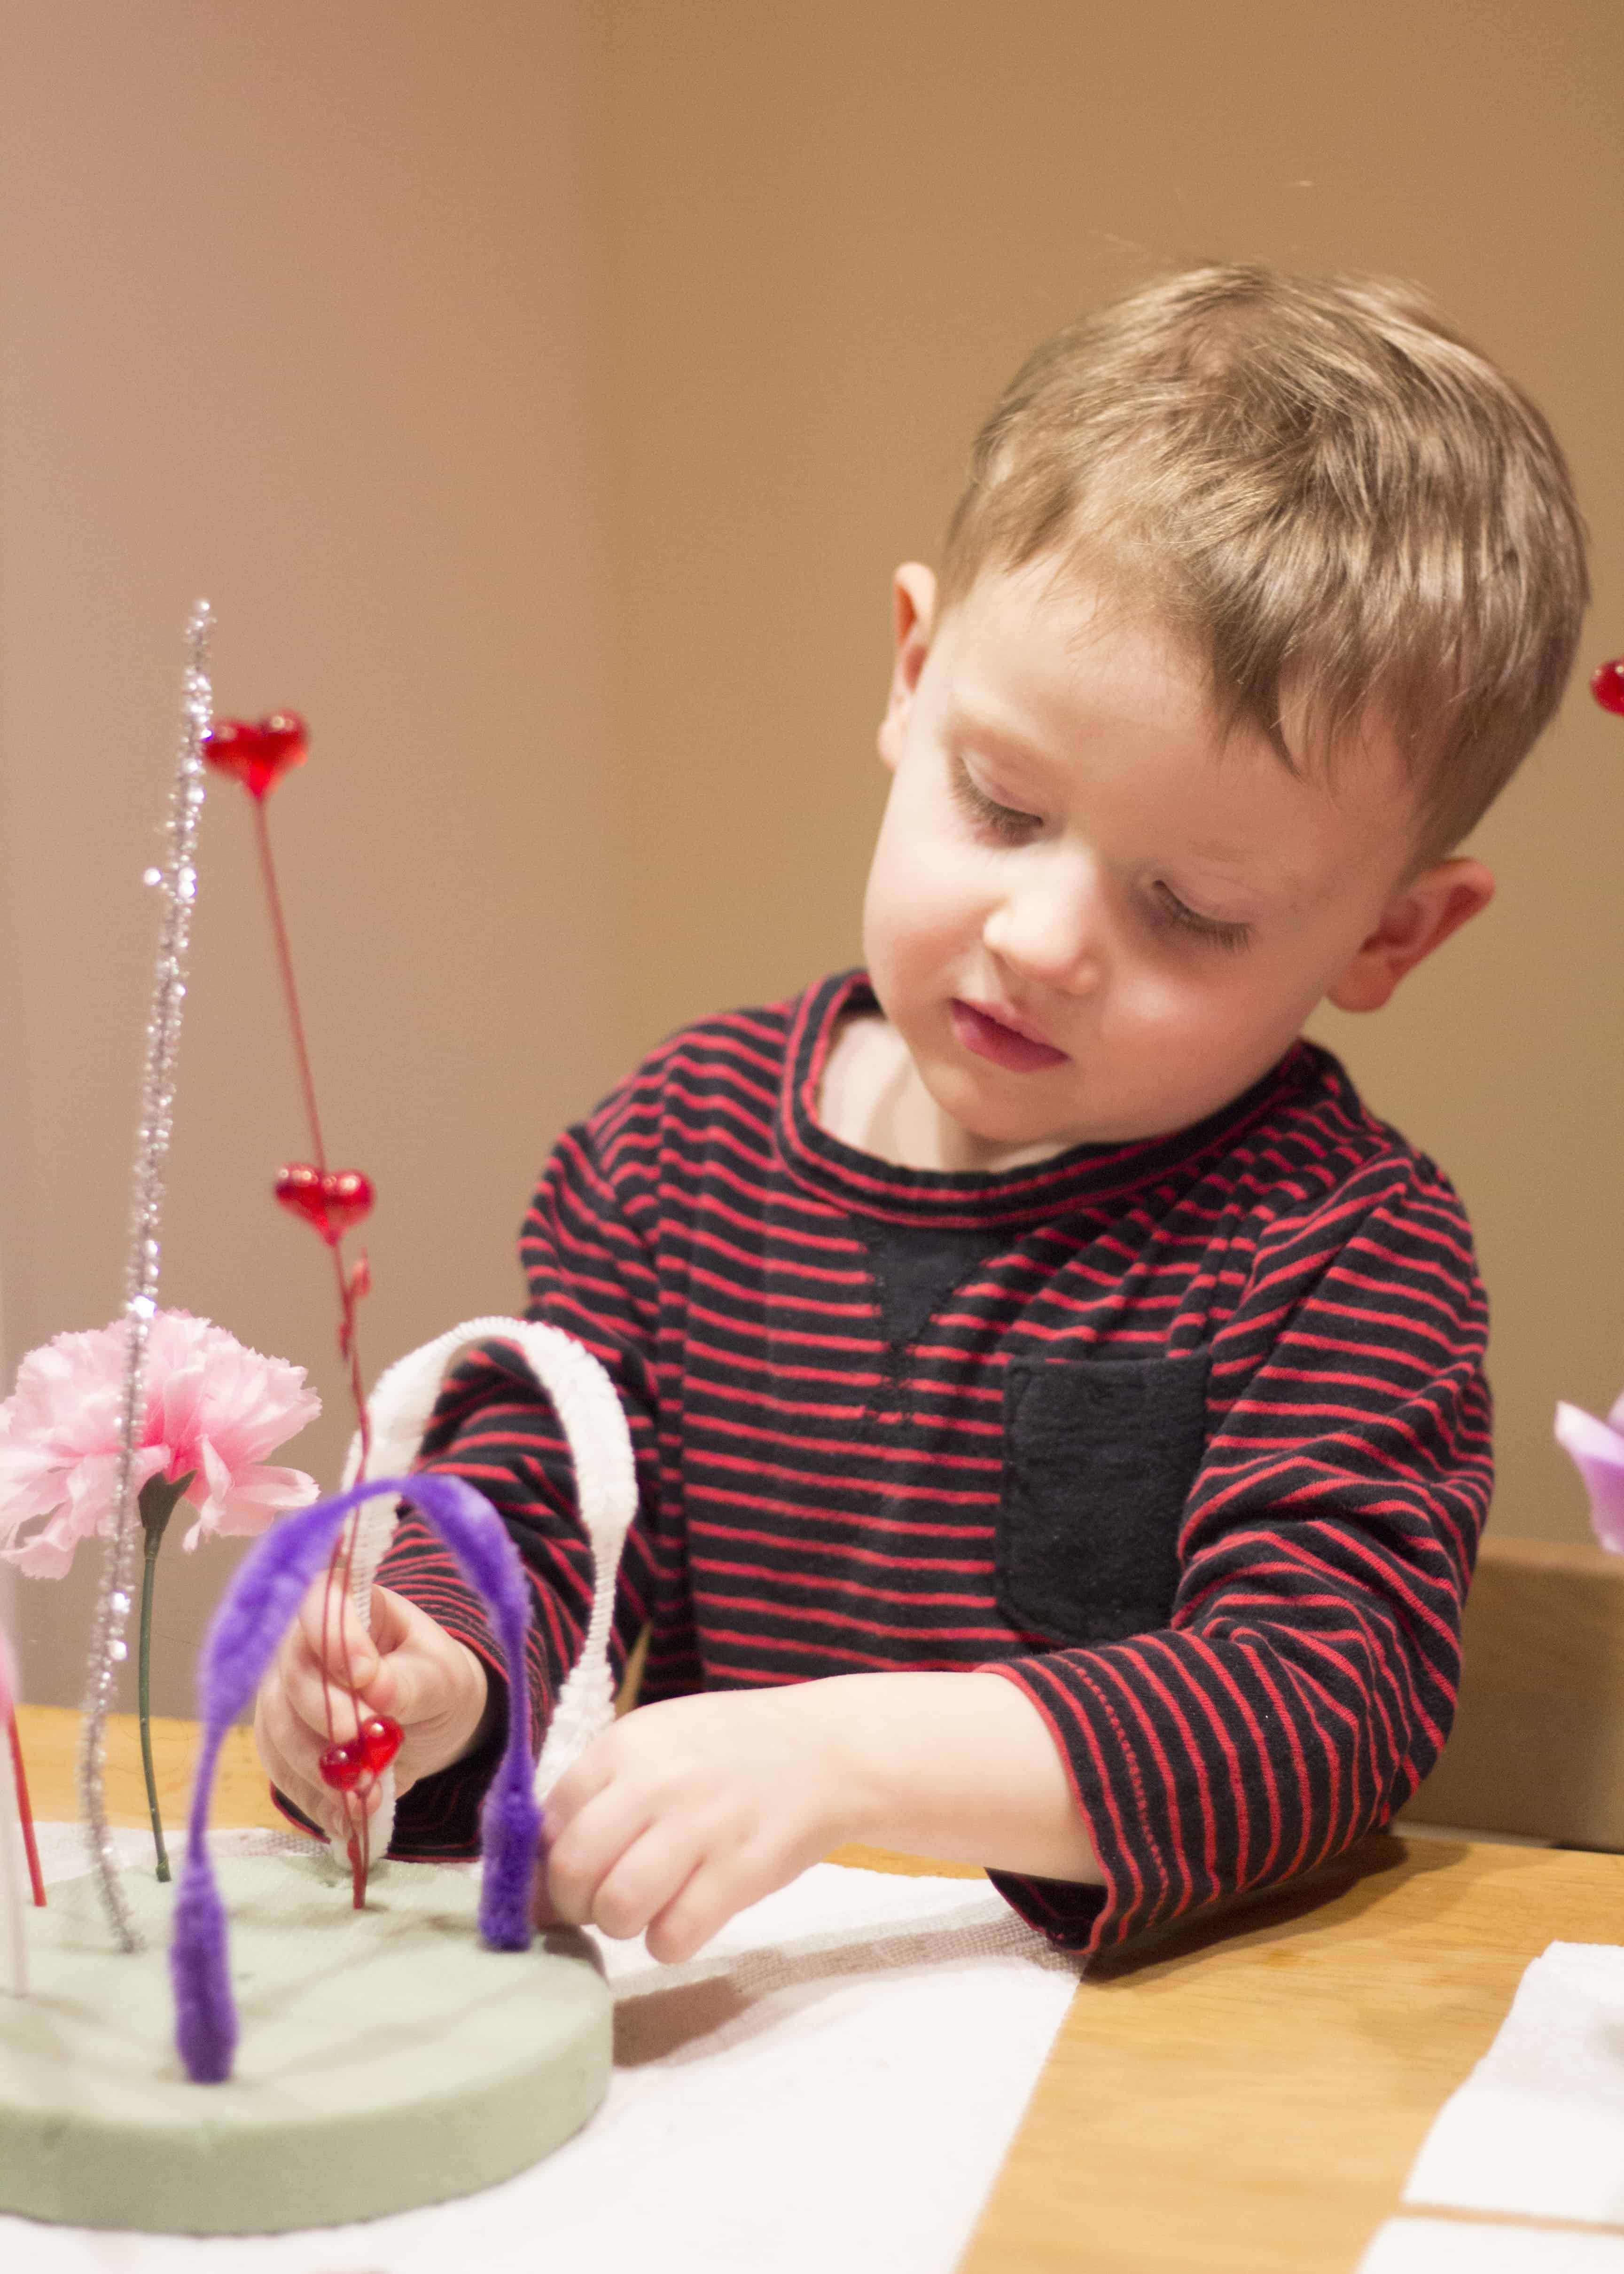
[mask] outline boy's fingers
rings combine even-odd
[[[334,1736],[342,1740],[353,1735],[357,1723],[355,1710],[344,1690],[322,1679],[320,1668],[303,1653],[283,1670],[280,1687],[290,1710],[303,1728],[307,1742],[313,1741],[320,1748],[328,1743],[327,1729],[330,1712]]]
[[[470,1737],[481,1721],[488,1698],[488,1683],[482,1664],[467,1646],[442,1631],[430,1647],[404,1646],[384,1653],[367,1702],[398,1721],[408,1734],[422,1728],[442,1735],[448,1729],[466,1730]]]
[[[545,1811],[550,1839],[560,1836],[587,1804],[611,1781],[614,1767],[607,1747],[601,1737],[590,1744],[584,1753],[568,1769],[548,1796]]]
[[[713,1937],[742,1904],[737,1892],[712,1862],[702,1862],[672,1899],[650,1921],[644,1933],[649,1954],[661,1963],[680,1963],[691,1957]]]
[[[263,1687],[263,1693],[280,1692],[303,1728],[307,1741],[312,1737],[324,1746],[328,1740],[329,1721],[334,1736],[342,1739],[353,1735],[357,1723],[357,1713],[342,1683],[330,1676],[324,1678],[321,1663],[310,1648],[302,1628],[296,1625],[283,1643],[272,1676]]]
[[[567,1924],[553,1902],[547,1885],[545,1844],[544,1852],[538,1861],[532,1882],[530,1905],[531,1923],[538,1928],[557,1927]]]
[[[330,1836],[344,1841],[351,1826],[346,1817],[344,1796],[321,1781],[312,1770],[296,1733],[289,1745],[289,1732],[282,1722],[274,1705],[267,1705],[256,1718],[256,1742],[268,1777],[280,1793]],[[381,1806],[381,1788],[376,1781],[365,1794],[357,1789],[348,1796],[351,1810],[363,1805],[370,1818]]]
[[[332,1737],[343,1741],[355,1734],[360,1716],[342,1683],[323,1675],[321,1663],[311,1649],[302,1626],[297,1623],[283,1641],[270,1676],[261,1686],[255,1725],[266,1726],[267,1710],[280,1732],[283,1751],[289,1758],[308,1757],[312,1762]]]
[[[331,1679],[352,1677],[357,1687],[363,1689],[377,1672],[378,1653],[369,1635],[364,1631],[350,1600],[335,1585],[330,1587],[324,1575],[307,1592],[299,1611],[298,1631],[318,1668],[325,1666]]]
[[[385,1654],[396,1649],[407,1639],[414,1615],[421,1616],[405,1599],[386,1586],[374,1585],[372,1592],[370,1624],[371,1633],[379,1652]]]
[[[628,1939],[643,1931],[650,1921],[675,1904],[696,1872],[700,1861],[699,1844],[690,1828],[665,1822],[654,1824],[620,1855],[592,1893],[590,1915],[592,1923],[613,1939]]]
[[[281,1793],[313,1820],[324,1821],[326,1809],[332,1797],[314,1773],[307,1735],[282,1702],[273,1697],[262,1697],[256,1713],[255,1742],[268,1778]]]
[[[646,1802],[620,1788],[591,1801],[567,1825],[553,1816],[549,1823],[546,1876],[548,1895],[560,1916],[570,1924],[583,1924],[593,1916],[599,1889],[621,1860],[650,1829],[654,1811]]]

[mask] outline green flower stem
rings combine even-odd
[[[168,1883],[171,1877],[156,1788],[150,1727],[150,1646],[154,1572],[161,1534],[148,1530],[145,1540],[138,1667],[138,1700],[141,1754],[156,1855],[156,1877],[159,1881]]]
[[[163,1884],[171,1879],[157,1794],[150,1727],[150,1680],[151,1632],[156,1561],[165,1531],[176,1507],[193,1479],[195,1471],[175,1481],[161,1477],[151,1478],[140,1490],[138,1505],[145,1538],[138,1662],[138,1706],[141,1753],[156,1856],[156,1879]]]

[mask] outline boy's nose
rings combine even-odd
[[[1034,865],[1003,897],[983,924],[982,943],[1000,960],[1040,984],[1079,995],[1093,992],[1103,977],[1106,938],[1105,914],[1097,879],[1079,873],[1075,862]]]

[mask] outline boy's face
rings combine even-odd
[[[1110,607],[1103,595],[1043,564],[983,576],[931,635],[932,578],[919,567],[898,572],[898,661],[879,749],[894,779],[867,891],[864,949],[876,992],[940,1119],[944,1167],[990,1167],[1086,1141],[1124,1141],[1186,1127],[1237,1096],[1280,1058],[1320,1000],[1377,1008],[1403,973],[1489,899],[1493,881],[1478,862],[1455,859],[1410,876],[1417,830],[1412,795],[1392,744],[1372,732],[1341,764],[1335,789],[1292,776],[1260,734],[1242,727],[1225,740],[1214,722],[1199,666],[1153,619]]]

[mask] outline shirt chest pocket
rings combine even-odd
[[[1147,1360],[1095,1359],[1078,1362],[1017,1359],[1008,1367],[1004,1404],[1004,1474],[996,1544],[997,1600],[1005,1616],[1019,1629],[1064,1645],[1099,1645],[1166,1625],[1179,1578],[1177,1544],[1184,1507],[1200,1465],[1206,1438],[1209,1352]]]

